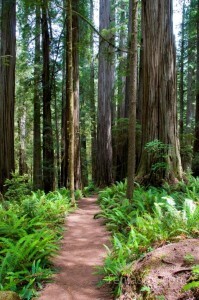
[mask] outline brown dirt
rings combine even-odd
[[[199,291],[197,290],[190,292],[183,293],[182,288],[187,282],[191,275],[191,270],[193,265],[199,265],[199,239],[188,239],[186,240],[182,240],[177,243],[169,244],[156,249],[150,253],[146,255],[144,259],[138,261],[134,264],[132,272],[132,277],[127,279],[124,289],[123,297],[122,295],[119,300],[144,299],[184,300],[199,300]],[[140,292],[140,291],[143,286],[149,287],[151,292],[148,294]]]
[[[96,204],[96,197],[90,197],[79,201],[78,209],[67,218],[66,226],[66,230],[59,255],[55,258],[53,262],[55,266],[59,271],[55,274],[53,282],[48,284],[41,293],[39,300],[109,300],[113,299],[111,296],[111,291],[106,287],[97,288],[97,284],[101,278],[96,273],[96,266],[103,265],[103,259],[106,254],[104,244],[109,245],[109,235],[103,225],[102,227],[102,220],[96,220],[92,217],[99,211],[99,207]]]

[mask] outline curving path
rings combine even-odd
[[[100,210],[96,202],[97,197],[85,198],[79,201],[78,209],[67,217],[66,230],[59,255],[54,260],[55,267],[60,271],[54,276],[54,281],[46,286],[37,300],[112,300],[111,291],[106,287],[97,288],[97,283],[100,279],[99,275],[95,274],[96,270],[96,266],[102,265],[104,256],[106,255],[104,244],[109,244],[109,235],[103,225],[102,227],[102,220],[96,220],[92,217]]]

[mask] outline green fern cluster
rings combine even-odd
[[[2,204],[0,207],[0,290],[11,290],[19,293],[22,299],[30,299],[35,295],[37,290],[41,288],[42,282],[50,277],[51,273],[50,258],[55,254],[58,249],[57,245],[61,237],[63,221],[66,213],[70,208],[70,202],[69,193],[65,188],[46,195],[40,191],[29,196],[16,201],[6,202],[6,205]]]
[[[152,187],[146,190],[138,185],[134,193],[134,197],[133,201],[126,200],[126,183],[119,183],[108,188],[101,192],[99,198],[99,202],[103,211],[97,216],[105,218],[107,226],[112,232],[113,236],[112,241],[112,247],[110,251],[108,248],[108,254],[104,266],[100,271],[104,276],[103,281],[114,284],[116,296],[120,294],[123,280],[125,276],[130,275],[132,262],[141,257],[158,245],[167,241],[171,241],[181,237],[198,237],[199,231],[199,197],[197,196],[199,191],[199,179],[192,179],[188,185],[181,183],[178,189],[168,191],[166,188],[158,189]]]

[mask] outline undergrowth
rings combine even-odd
[[[100,270],[104,277],[103,281],[113,285],[116,297],[120,295],[124,278],[131,275],[131,268],[133,261],[144,256],[148,252],[157,247],[169,241],[175,241],[184,238],[198,237],[199,231],[199,178],[195,179],[191,177],[188,184],[181,182],[177,186],[173,187],[166,184],[163,188],[158,188],[150,187],[147,190],[137,184],[132,202],[126,199],[126,183],[118,183],[100,192],[99,201],[102,211],[96,217],[103,217],[109,230],[112,232],[112,245],[111,250],[107,248],[108,254],[104,265]]]
[[[43,282],[49,279],[52,273],[52,268],[50,260],[58,249],[58,245],[62,235],[63,225],[66,212],[70,210],[70,202],[69,191],[65,189],[61,189],[46,195],[42,191],[34,192],[29,196],[25,196],[20,189],[20,196],[22,193],[24,197],[20,197],[13,188],[10,190],[11,202],[9,199],[9,190],[7,194],[6,200],[0,203],[0,290],[4,291],[9,290],[17,292],[22,299],[30,299],[36,295],[38,290],[42,288]]]

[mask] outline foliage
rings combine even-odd
[[[26,196],[31,194],[32,185],[31,184],[29,175],[25,174],[22,176],[21,176],[17,173],[12,173],[12,178],[10,179],[6,179],[5,184],[6,188],[7,186],[7,191],[5,194],[5,198],[11,200],[9,201],[13,200],[18,201],[22,199],[20,198],[26,197]]]
[[[87,187],[84,187],[83,191],[83,195],[86,197],[98,191],[98,190],[94,183],[91,181]]]
[[[183,290],[186,291],[197,288],[199,288],[199,265],[194,265],[196,266],[193,266],[192,270],[192,274],[191,278],[190,278],[188,283],[183,287]]]
[[[61,237],[63,224],[65,215],[70,207],[69,191],[65,189],[61,189],[46,195],[40,191],[29,196],[23,195],[22,199],[17,198],[17,201],[6,201],[6,207],[1,203],[0,210],[0,290],[11,290],[19,293],[22,299],[30,299],[36,295],[36,291],[42,287],[42,282],[48,279],[52,273],[50,262],[50,258],[55,254],[58,249],[57,245]]]
[[[164,170],[167,168],[167,164],[165,160],[166,159],[169,147],[169,146],[156,139],[152,141],[147,143],[145,146],[145,150],[150,154],[153,156],[153,160],[154,162],[151,167],[151,170],[155,172],[159,170]]]
[[[126,183],[118,183],[100,192],[99,202],[103,211],[96,216],[105,218],[107,227],[113,233],[112,242],[112,250],[108,249],[108,255],[105,261],[104,267],[100,271],[104,276],[103,281],[113,284],[115,288],[115,294],[120,295],[122,284],[125,276],[131,275],[131,266],[133,261],[141,257],[146,253],[159,245],[161,245],[167,241],[175,240],[176,237],[197,237],[199,232],[199,207],[198,203],[199,195],[199,179],[191,178],[188,184],[181,182],[177,187],[168,189],[165,188],[159,189],[152,187],[146,190],[138,185],[135,190],[133,202],[126,199]]]

